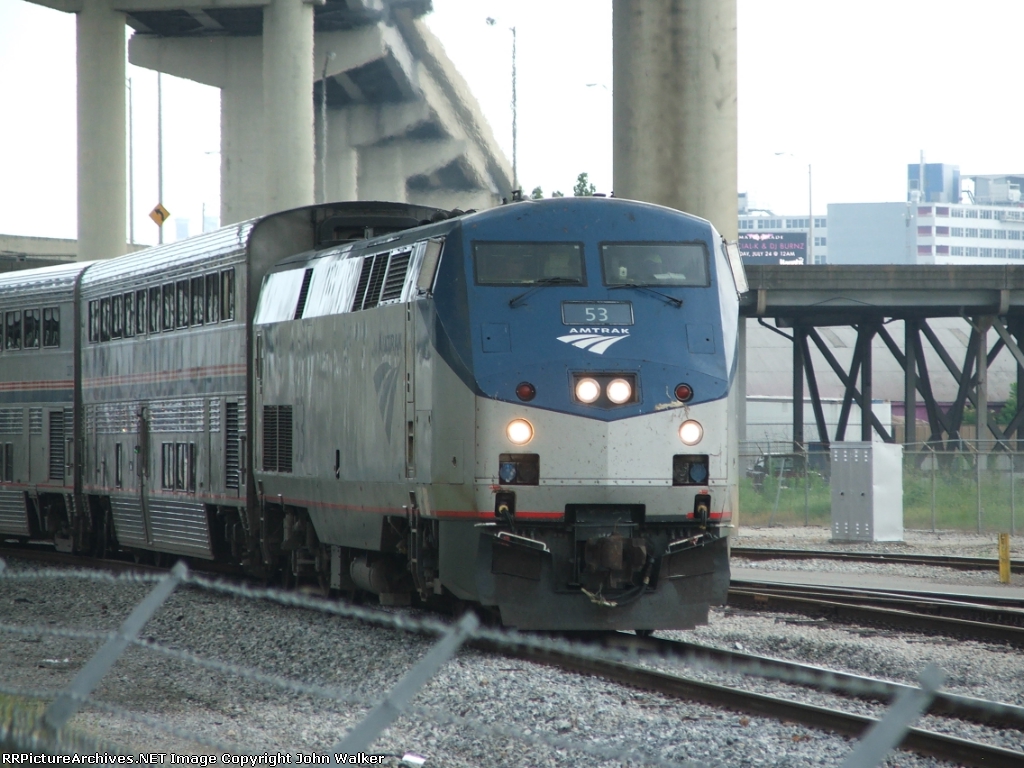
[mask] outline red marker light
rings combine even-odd
[[[516,388],[516,395],[520,400],[528,402],[533,400],[536,394],[536,388],[530,382],[521,382]]]
[[[675,395],[678,400],[682,402],[686,402],[693,398],[693,390],[688,384],[682,383],[675,388]]]

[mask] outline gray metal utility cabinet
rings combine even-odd
[[[831,445],[831,512],[833,541],[903,541],[902,445],[871,442],[840,442]]]

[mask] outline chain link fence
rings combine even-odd
[[[918,443],[903,445],[903,515],[905,528],[919,530],[952,530],[1017,533],[1024,510],[1024,452],[1009,450],[1017,443],[965,439],[936,443]],[[795,451],[793,441],[746,441],[740,445],[740,502],[741,524],[748,525],[829,525],[831,514],[830,455],[821,444],[809,443]]]

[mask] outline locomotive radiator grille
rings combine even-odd
[[[265,405],[263,411],[263,454],[262,465],[263,471],[292,473],[293,457],[292,420],[293,408],[289,405],[271,406]]]

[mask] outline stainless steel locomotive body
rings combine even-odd
[[[504,623],[525,628],[684,628],[706,620],[707,606],[724,601],[728,580],[727,526],[736,502],[736,451],[728,418],[736,338],[736,290],[729,264],[711,225],[681,214],[627,201],[580,200],[516,205],[344,248],[302,255],[279,266],[265,281],[255,319],[256,419],[261,425],[254,468],[263,504],[283,519],[283,547],[294,569],[329,566],[333,587],[370,589],[389,601],[445,593],[497,609]],[[685,240],[703,277],[657,289],[617,275],[602,278],[604,243],[672,243]],[[500,247],[518,241],[529,255],[551,242],[578,248],[579,279],[551,275],[481,278],[478,243],[497,243],[502,264],[514,262]],[[618,378],[632,382],[631,394],[621,403],[579,400],[573,388],[582,377],[608,383]],[[576,323],[579,306],[619,313],[620,323]],[[704,436],[691,447],[680,441],[681,423],[699,423]],[[508,428],[519,419],[529,424],[530,437],[516,445]]]

